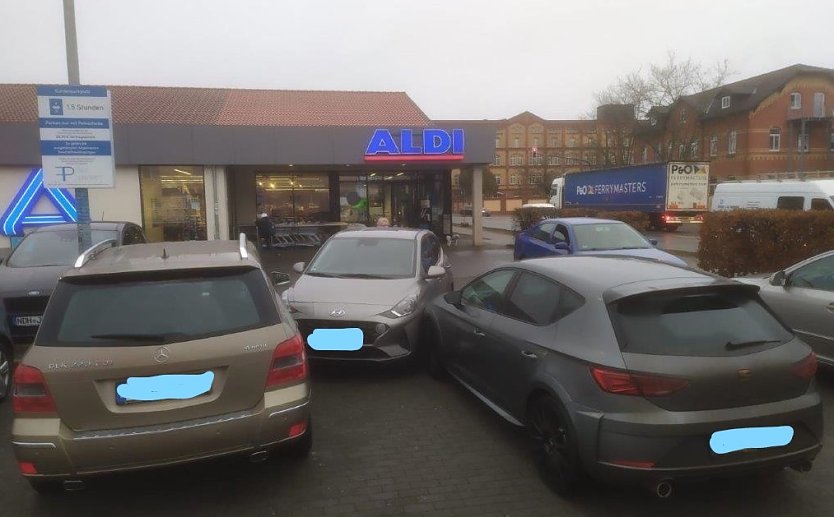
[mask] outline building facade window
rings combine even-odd
[[[647,163],[648,161],[648,146],[644,146],[642,152],[642,163]]]
[[[494,175],[496,185],[499,186],[501,186],[502,182],[502,176],[498,174]]]
[[[536,173],[531,173],[528,179],[529,184],[532,185],[537,185],[542,183],[543,181],[543,174],[539,172],[534,172]]]
[[[723,96],[721,100],[721,105],[722,109],[726,109],[730,107],[731,103],[731,99],[730,96]]]
[[[718,137],[713,135],[710,139],[709,147],[709,151],[710,157],[714,157],[718,155]]]
[[[686,150],[685,152],[686,147],[685,144],[681,143],[678,148],[678,158],[680,159],[684,159]]]
[[[825,117],[825,92],[814,92],[814,117],[820,118]]]
[[[510,159],[510,165],[515,166],[519,166],[523,165],[523,159],[521,156],[517,155],[513,155]]]
[[[520,185],[520,177],[516,174],[511,174],[509,178],[509,184],[515,186]]]
[[[514,137],[513,141],[513,145],[514,147],[518,147],[520,146],[520,142],[519,137]]]
[[[781,130],[780,128],[771,128],[769,135],[770,151],[780,151]]]
[[[687,120],[687,110],[684,108],[682,108],[679,115],[681,124],[686,124]]]
[[[539,139],[538,137],[534,137],[533,140],[533,147],[538,148],[539,144]]]
[[[729,133],[728,144],[728,154],[732,155],[736,154],[737,148],[737,131],[734,130]]]
[[[493,165],[500,166],[501,164],[501,155],[497,154],[494,155],[494,160]]]
[[[801,108],[801,93],[797,92],[792,92],[790,95],[790,108],[796,110]]]
[[[561,161],[559,156],[552,156],[548,157],[548,165],[560,165],[561,163],[560,164]]]
[[[555,148],[560,146],[560,138],[557,136],[552,136],[550,139],[550,147],[551,147]]]
[[[495,144],[496,148],[500,148],[501,146],[501,142],[500,137],[496,137]]]
[[[697,140],[696,140],[690,143],[690,158],[695,159],[701,158],[700,157],[699,141]]]
[[[567,146],[570,147],[576,147],[577,145],[577,137],[574,135],[570,135],[568,138],[567,142]]]
[[[543,157],[541,156],[536,155],[531,157],[530,162],[531,165],[542,165],[543,163]]]
[[[202,167],[186,166],[140,166],[139,173],[143,223],[144,230],[150,242],[207,240],[206,215],[206,203],[204,183],[204,171]]]
[[[809,135],[806,133],[800,133],[798,137],[798,150],[801,152],[808,152],[809,148]]]

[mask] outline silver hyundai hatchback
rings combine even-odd
[[[324,244],[308,265],[297,263],[293,268],[302,274],[292,287],[283,293],[284,300],[290,308],[307,344],[309,356],[314,359],[333,359],[381,361],[415,356],[419,346],[424,305],[435,297],[454,288],[451,267],[438,238],[429,230],[394,228],[368,228],[337,233]]]

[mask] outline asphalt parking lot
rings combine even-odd
[[[789,470],[777,474],[677,485],[671,500],[655,500],[638,488],[592,485],[580,497],[568,501],[550,493],[538,479],[525,433],[499,418],[459,385],[434,381],[420,369],[409,365],[368,365],[312,364],[314,445],[311,457],[300,461],[281,461],[280,457],[257,465],[240,458],[230,458],[177,468],[97,479],[84,490],[47,499],[39,497],[18,474],[9,444],[11,408],[7,402],[0,406],[0,515],[214,515],[573,515],[821,515],[834,513],[834,450],[825,447],[810,474],[800,474]],[[492,265],[512,257],[509,250],[500,248],[477,250],[461,248],[451,253],[458,285]],[[265,258],[273,268],[288,271],[292,262],[308,258],[312,250],[270,252]],[[817,382],[828,409],[834,404],[834,372],[821,372]],[[826,413],[827,435],[832,435],[834,410]]]

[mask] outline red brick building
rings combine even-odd
[[[674,160],[701,160],[710,162],[712,181],[752,178],[763,179],[834,170],[834,70],[803,65],[796,65],[692,95],[681,97],[669,107],[651,109],[648,120],[640,121],[634,132],[633,163],[646,163]]]

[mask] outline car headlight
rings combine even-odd
[[[410,294],[404,298],[388,311],[381,313],[384,316],[395,319],[407,316],[413,313],[417,307],[417,300],[418,298],[416,294]]]
[[[289,310],[291,314],[294,314],[300,312],[290,303],[289,298],[289,293],[291,289],[287,289],[281,293],[281,298],[284,303]]]

